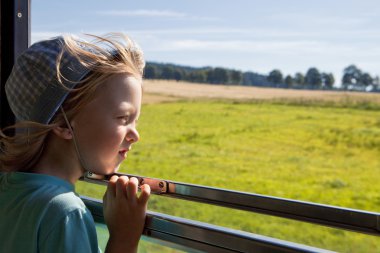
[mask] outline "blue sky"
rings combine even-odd
[[[65,33],[86,33],[103,34],[109,32],[124,32],[136,40],[143,47],[147,61],[167,62],[198,67],[203,66],[219,66],[267,74],[275,68],[280,69],[284,75],[293,75],[297,72],[305,73],[309,67],[317,67],[320,71],[333,73],[337,83],[340,83],[343,68],[355,63],[363,71],[369,72],[373,76],[380,75],[380,1],[376,0],[308,0],[265,0],[260,1],[248,0],[142,0],[138,1],[116,0],[48,0],[32,0],[32,42]]]

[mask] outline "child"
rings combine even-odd
[[[0,132],[0,252],[98,252],[98,247],[95,226],[92,216],[82,201],[74,192],[74,184],[87,171],[102,175],[115,173],[134,143],[140,140],[136,125],[140,112],[142,93],[142,76],[145,63],[141,51],[133,41],[120,34],[110,34],[103,37],[92,36],[95,41],[91,43],[70,36],[60,37],[36,43],[24,52],[17,60],[5,86],[7,98],[11,108],[18,120],[17,124]],[[149,184],[141,186],[141,195],[137,195],[138,182],[136,178],[112,176],[104,197],[104,215],[110,234],[105,252],[136,252],[139,239],[143,230],[148,199],[150,194]],[[10,129],[17,133],[13,136],[4,134]]]

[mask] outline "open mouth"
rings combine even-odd
[[[124,159],[127,155],[128,150],[124,149],[125,150],[120,150],[119,153],[119,155],[123,157]]]

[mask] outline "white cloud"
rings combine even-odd
[[[329,25],[330,27],[335,26],[350,27],[355,26],[359,26],[364,25],[368,23],[368,17],[326,17],[322,18],[315,18],[310,21],[313,22],[318,25]]]
[[[100,15],[113,16],[125,16],[144,17],[157,17],[178,18],[182,18],[187,16],[187,14],[180,12],[171,11],[167,10],[153,10],[142,9],[138,10],[116,10],[100,11],[96,13]]]
[[[350,48],[346,48],[341,46],[336,47],[325,42],[306,40],[283,41],[263,40],[252,41],[250,40],[226,40],[222,41],[218,40],[160,40],[160,39],[149,45],[152,45],[151,49],[155,50],[166,51],[214,51],[246,52],[273,55],[273,54],[282,55],[290,55],[295,53],[299,54],[304,53],[324,53],[327,49],[331,50],[350,51]],[[144,43],[149,47],[148,43]]]
[[[176,11],[166,10],[159,10],[141,9],[139,10],[108,10],[100,11],[96,12],[96,14],[105,16],[120,17],[139,17],[162,18],[173,18],[180,19],[193,20],[210,21],[214,21],[219,20],[218,18],[210,17],[198,16],[190,15],[186,13]]]
[[[221,27],[193,27],[195,28],[171,29],[156,29],[152,30],[148,29],[142,30],[129,30],[130,33],[138,34],[142,34],[175,35],[222,35],[225,37],[229,37],[239,35],[252,35],[260,37],[272,37],[305,36],[305,33],[306,32],[300,31],[293,31],[279,30],[256,28],[243,28]],[[306,34],[307,35],[319,35],[314,32],[310,32]]]
[[[139,36],[154,36],[159,37],[170,36],[173,40],[186,38],[197,39],[221,39],[232,38],[250,40],[254,41],[257,40],[269,39],[288,40],[314,40],[318,41],[322,39],[326,41],[331,41],[333,40],[337,43],[345,43],[349,41],[351,42],[356,39],[363,41],[371,41],[380,39],[380,34],[378,30],[369,28],[356,30],[343,30],[311,31],[298,30],[298,31],[282,29],[280,30],[275,29],[253,28],[235,28],[227,27],[223,28],[219,27],[200,27],[198,28],[172,29],[138,30],[128,30],[127,33]]]
[[[335,27],[341,27],[339,28],[349,27],[351,30],[353,26],[359,26],[363,27],[370,23],[370,19],[373,18],[373,13],[366,13],[368,14],[361,13],[354,15],[348,16],[350,15],[337,14],[336,16],[322,15],[317,15],[310,13],[304,12],[306,13],[294,12],[289,12],[285,13],[279,13],[270,17],[270,20],[277,22],[286,22],[292,24],[304,24],[310,27],[317,26],[317,27],[326,25],[330,27],[330,28]],[[306,22],[299,22],[304,21]]]

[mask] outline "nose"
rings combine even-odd
[[[135,143],[135,142],[139,141],[140,137],[138,132],[136,128],[134,127],[132,127],[128,129],[126,136],[126,141],[131,143]]]

